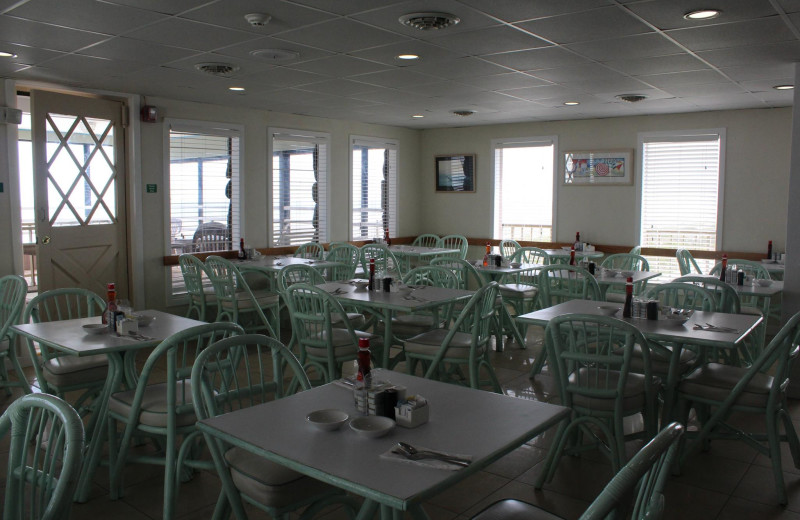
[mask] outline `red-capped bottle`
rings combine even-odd
[[[107,324],[113,330],[115,327],[115,316],[117,309],[116,301],[117,299],[117,294],[114,283],[107,283],[107,291],[106,308],[102,317],[102,323]]]
[[[387,246],[387,247],[391,245],[391,241],[388,228],[385,228],[384,240]]]
[[[771,239],[768,243],[767,254],[766,258],[769,260],[772,260],[773,244]]]
[[[727,254],[723,254],[722,258],[720,274],[720,280],[724,282],[726,281],[726,277],[727,267],[728,261]]]
[[[243,260],[247,258],[244,242],[244,238],[240,238],[240,245],[238,255],[239,260]]]
[[[371,257],[369,267],[369,275],[368,290],[371,291],[375,290],[375,259]]]
[[[491,244],[487,242],[486,247],[485,255],[483,261],[483,266],[489,266],[489,261],[491,253]]]
[[[575,265],[575,247],[573,246],[570,251],[570,254],[569,265]]]
[[[625,301],[623,309],[623,318],[631,318],[632,316],[633,285],[632,277],[628,277],[626,281],[626,286],[625,288],[626,292]]]
[[[369,338],[359,338],[357,359],[358,369],[356,379],[354,383],[354,398],[356,410],[363,415],[367,415],[369,410],[368,399],[368,394],[371,387],[371,358]]]

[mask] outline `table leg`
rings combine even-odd
[[[515,341],[519,344],[522,349],[526,348],[525,340],[522,336],[514,321],[505,305],[506,304],[501,304],[499,311],[501,324],[501,339],[500,344],[496,345],[497,352],[503,352],[502,334],[507,330],[510,330]]]
[[[664,403],[661,418],[663,424],[668,424],[672,419],[673,413],[673,409],[677,395],[677,387],[679,383],[680,373],[680,359],[683,345],[679,343],[673,344],[669,365],[666,384],[665,383]]]
[[[374,516],[379,504],[375,501],[371,499],[365,499],[356,517],[356,520],[372,520]]]
[[[383,318],[384,322],[384,338],[383,353],[381,367],[384,368],[390,368],[390,352],[393,341],[392,322],[392,315],[393,311],[390,309],[384,309],[384,314]]]

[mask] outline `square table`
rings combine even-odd
[[[318,270],[324,276],[323,269],[344,265],[340,262],[322,260],[318,260],[289,256],[263,256],[258,258],[243,260],[231,260],[243,274],[247,272],[257,272],[266,275],[269,279],[271,285],[270,289],[274,291],[278,291],[277,278],[281,270],[292,265],[308,265]]]
[[[346,424],[339,431],[327,432],[317,430],[306,421],[306,415],[315,410],[328,408],[341,409],[354,417],[355,411],[352,390],[333,383],[314,388],[279,400],[200,421],[197,427],[209,438],[219,439],[304,474],[366,498],[358,519],[369,519],[379,504],[385,520],[408,510],[415,520],[427,519],[421,503],[483,468],[567,418],[570,412],[568,408],[536,401],[522,399],[425,379],[387,370],[375,369],[372,378],[405,386],[409,394],[425,396],[431,406],[429,422],[412,429],[397,427],[384,437],[374,439],[361,437]],[[451,471],[380,457],[399,441],[427,448],[472,456],[471,466]],[[214,458],[221,461],[221,455],[213,442],[209,442]],[[230,479],[229,471],[222,471],[220,477]]]
[[[444,248],[406,245],[394,245],[387,247],[398,259],[403,265],[403,272],[407,272],[411,265],[411,260],[414,259],[418,262],[425,260],[430,261],[430,259],[440,256],[456,256],[460,258],[461,250],[454,248]]]
[[[617,287],[620,286],[624,287],[627,282],[627,278],[621,274],[615,274],[619,271],[613,270],[605,270],[598,268],[595,275],[595,278],[601,289],[601,298],[605,300],[608,289],[613,286]],[[661,275],[661,272],[641,271],[637,270],[632,272],[632,282],[635,288],[637,285],[657,277]]]
[[[434,323],[438,321],[437,310],[441,306],[471,298],[475,291],[425,286],[415,289],[411,294],[395,291],[388,292],[376,290],[372,291],[358,288],[346,282],[328,282],[317,286],[331,294],[343,304],[374,309],[383,313],[384,325],[384,343],[383,354],[380,366],[388,369],[390,360],[390,351],[393,340],[391,319],[393,312],[412,312],[422,310],[432,310],[434,314]]]
[[[551,263],[568,263],[571,253],[571,249],[567,248],[567,249],[562,248],[560,249],[543,249],[551,258]],[[576,262],[580,261],[581,259],[592,260],[598,259],[603,257],[604,253],[600,251],[575,251],[575,256]]]
[[[603,303],[604,307],[615,306],[621,309],[614,316],[635,326],[648,340],[671,343],[673,345],[667,379],[665,385],[666,391],[663,418],[671,418],[671,410],[680,376],[679,371],[679,359],[684,344],[691,344],[706,348],[736,349],[744,341],[745,337],[752,333],[764,318],[756,315],[695,311],[686,323],[681,325],[670,323],[665,319],[654,320],[625,318],[621,318],[622,303]],[[583,314],[602,315],[599,306],[599,302],[587,300],[572,300],[516,317],[517,321],[530,325],[546,327],[551,319],[566,314]],[[694,324],[707,324],[734,329],[737,332],[726,332],[703,330],[694,330]]]
[[[76,501],[83,502],[87,501],[95,470],[99,464],[105,439],[109,397],[118,390],[124,375],[130,384],[134,369],[131,357],[126,364],[124,357],[127,353],[155,346],[168,337],[178,332],[206,323],[154,310],[138,311],[156,318],[149,326],[140,328],[139,334],[146,339],[136,339],[111,333],[91,335],[86,333],[82,327],[86,324],[96,324],[101,321],[101,317],[95,317],[14,325],[13,330],[28,340],[42,343],[55,350],[78,357],[102,354],[107,354],[109,363],[107,380],[100,394],[95,400],[96,407],[93,411],[87,430],[87,452],[76,493]]]

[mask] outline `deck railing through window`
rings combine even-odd
[[[517,224],[507,223],[503,223],[501,227],[503,239],[511,239],[519,241],[543,241],[545,242],[552,241],[552,227],[545,225]]]
[[[28,284],[28,292],[34,292],[38,291],[38,265],[36,247],[36,239],[35,222],[22,223],[23,264],[23,276]]]

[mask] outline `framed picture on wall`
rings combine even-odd
[[[608,151],[565,151],[563,167],[565,185],[630,185],[633,181],[633,150],[612,150]]]
[[[475,192],[475,176],[476,156],[473,154],[463,154],[461,155],[441,155],[435,157],[435,169],[436,173],[435,188],[437,192]]]

